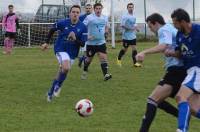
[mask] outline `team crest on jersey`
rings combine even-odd
[[[80,32],[80,29],[78,27],[77,32]]]
[[[68,28],[69,27],[65,27],[66,31]]]
[[[188,51],[188,47],[184,44],[182,44],[181,49],[181,51]]]

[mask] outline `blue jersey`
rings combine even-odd
[[[88,28],[88,37],[92,37],[92,39],[88,39],[87,44],[88,45],[101,45],[106,43],[105,36],[104,37],[105,31],[106,26],[108,26],[108,18],[106,16],[102,15],[100,17],[96,16],[93,12],[93,14],[88,15],[83,22]]]
[[[80,16],[79,19],[82,23],[84,20],[84,19],[90,14],[84,14]]]
[[[171,48],[176,49],[174,48],[178,45],[176,45],[176,41],[177,29],[170,24],[167,24],[163,25],[160,29],[159,27],[158,34],[159,43],[160,45],[164,44],[170,47]],[[182,60],[178,59],[175,57],[165,57],[165,67],[166,69],[170,67],[171,66],[183,66],[183,64]]]
[[[60,31],[58,32],[58,36],[54,46],[54,52],[67,52],[69,55],[71,59],[75,59],[78,55],[79,50],[79,46],[76,43],[76,41],[71,41],[67,39],[69,33],[73,31],[75,33],[76,37],[76,39],[83,42],[84,44],[87,40],[87,27],[81,22],[79,21],[76,25],[72,24],[70,19],[64,19],[66,20],[61,20],[54,24],[53,27],[57,29],[56,30]]]
[[[123,15],[121,19],[121,26],[127,27],[125,28],[122,27],[122,39],[127,40],[131,40],[136,39],[136,34],[134,30],[133,29],[136,25],[136,17],[133,15],[128,13],[124,15]]]
[[[181,50],[182,57],[184,64],[184,66],[188,69],[194,66],[200,67],[200,25],[196,24],[192,24],[192,30],[189,35],[185,36],[182,32],[179,31],[177,35],[177,39],[178,49]]]

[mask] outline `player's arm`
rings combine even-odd
[[[161,53],[165,51],[168,47],[167,44],[158,44],[158,45],[148,49],[144,50],[136,55],[136,60],[139,61],[143,61],[146,55],[150,54]]]
[[[151,48],[147,49],[143,51],[138,54],[137,53],[136,59],[139,61],[143,61],[145,57],[145,55],[149,54],[162,53],[170,46],[168,45],[172,45],[172,33],[168,31],[164,30],[163,30],[159,32],[158,33],[159,43],[158,45]]]
[[[88,27],[84,26],[83,29],[80,39],[76,39],[75,42],[79,47],[82,46],[80,47],[84,47],[85,43],[86,42],[88,37],[87,38],[88,33],[87,28]]]
[[[108,18],[106,18],[106,22],[105,31],[104,35],[106,40],[107,40],[109,33],[109,27]]]
[[[49,31],[45,40],[45,42],[46,43],[42,44],[41,48],[42,50],[46,50],[48,47],[48,45],[54,33],[58,30],[62,30],[64,23],[64,21],[59,21],[61,22],[58,22],[54,24],[53,25],[51,29]]]

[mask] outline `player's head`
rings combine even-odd
[[[10,13],[12,13],[14,9],[14,6],[12,5],[8,5],[8,9]]]
[[[101,3],[95,3],[93,7],[94,9],[95,14],[98,16],[100,16],[102,12],[103,6]]]
[[[86,14],[91,14],[93,10],[92,5],[89,3],[88,2],[85,6],[85,10]]]
[[[179,8],[175,10],[174,10],[172,14],[171,15],[172,20],[175,27],[180,31],[185,32],[185,28],[190,22],[190,18],[189,14],[183,9]]]
[[[165,24],[164,18],[159,14],[157,13],[153,13],[153,14],[147,17],[146,22],[148,26],[152,32],[157,33],[157,32],[161,26]]]
[[[132,14],[134,9],[134,4],[133,3],[129,3],[128,2],[127,7],[128,12]]]
[[[74,21],[79,20],[79,16],[80,16],[81,9],[79,5],[73,5],[70,9],[70,15],[69,13],[70,18]]]

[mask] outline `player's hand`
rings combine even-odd
[[[48,49],[48,45],[49,44],[45,43],[41,45],[41,50],[44,51]]]
[[[168,57],[175,55],[175,51],[171,49],[166,49],[164,52],[165,56]]]
[[[74,32],[72,32],[74,31],[70,32],[67,38],[69,41],[75,41],[76,40],[76,36]]]
[[[143,62],[145,57],[145,53],[141,52],[137,54],[136,57],[136,61],[139,62]]]

